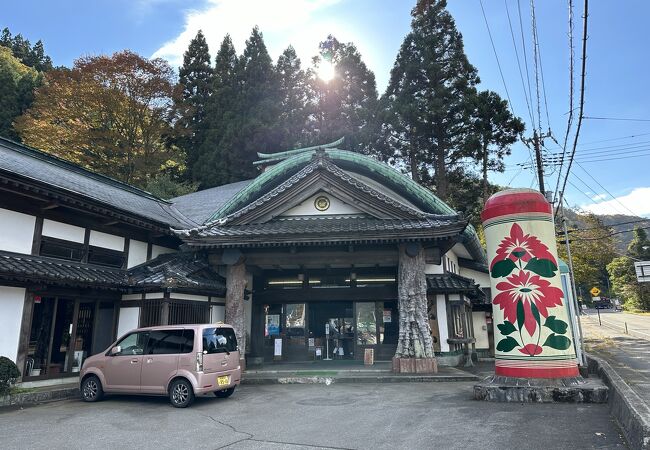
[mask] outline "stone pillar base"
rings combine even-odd
[[[533,379],[506,377],[495,375],[487,378],[474,386],[473,396],[475,400],[498,402],[537,403],[551,403],[555,402],[576,403],[607,403],[608,397],[608,388],[599,378],[584,379],[580,376],[576,377],[553,379]]]
[[[392,360],[392,371],[395,373],[427,373],[429,374],[438,372],[436,358],[402,358],[394,357]]]

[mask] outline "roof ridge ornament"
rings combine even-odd
[[[258,152],[257,154],[260,160],[253,163],[255,165],[270,164],[268,163],[280,161],[299,154],[315,151],[323,151],[327,149],[333,149],[343,143],[345,138],[343,136],[337,140],[329,143],[313,146],[272,153],[264,153]]]

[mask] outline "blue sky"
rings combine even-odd
[[[294,45],[305,64],[316,52],[318,42],[330,33],[345,41],[353,41],[361,51],[366,62],[376,75],[380,92],[385,86],[396,54],[410,24],[409,12],[415,1],[374,0],[62,0],[5,0],[0,27],[8,26],[14,34],[20,32],[33,42],[42,38],[55,64],[70,65],[79,55],[106,53],[128,48],[146,56],[162,56],[177,65],[190,39],[200,27],[206,33],[213,55],[224,34],[230,33],[239,51],[254,24],[260,25],[273,59],[289,44]],[[624,2],[590,2],[585,116],[649,119],[650,91],[645,87],[648,70],[646,20],[650,15],[650,1],[628,0]],[[650,217],[650,122],[595,120],[584,120],[576,158],[581,165],[574,165],[565,197],[570,204],[602,213],[633,213]],[[535,6],[550,125],[542,99],[542,129],[550,129],[559,141],[563,141],[567,120],[569,87],[567,23],[567,0],[537,0]],[[506,13],[508,5],[520,57],[523,62],[517,0],[483,0],[487,16],[514,111],[525,120],[528,134],[532,128]],[[448,6],[464,36],[466,53],[479,72],[482,89],[492,89],[506,96],[478,0],[449,0]],[[508,160],[505,174],[491,174],[492,180],[503,185],[530,187],[536,180],[530,169],[522,169],[516,164],[526,162],[530,154],[524,145],[517,144]],[[535,108],[530,10],[528,1],[521,0],[523,28]],[[576,84],[579,78],[582,2],[575,0],[575,26]],[[557,173],[549,173],[546,178],[551,190],[556,186]],[[545,145],[549,153],[559,152],[558,146],[547,138]]]

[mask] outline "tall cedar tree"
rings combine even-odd
[[[243,69],[239,106],[241,117],[238,145],[230,150],[234,157],[232,160],[230,182],[238,181],[254,177],[259,173],[253,163],[257,159],[257,152],[268,152],[277,151],[279,138],[276,125],[280,111],[278,92],[278,83],[274,67],[263,39],[262,34],[256,26],[247,41],[241,60],[241,65]]]
[[[20,60],[26,66],[31,67],[40,72],[44,72],[53,69],[51,58],[45,52],[44,46],[41,40],[38,41],[32,46],[29,40],[26,39],[20,34],[13,36],[8,28],[4,28],[0,34],[0,46],[8,48],[12,50],[14,56]]]
[[[174,71],[163,59],[147,59],[129,51],[122,51],[110,56],[94,56],[77,59],[72,70],[53,70],[47,73],[45,83],[36,92],[34,103],[16,122],[16,128],[25,143],[96,171],[135,185],[144,186],[147,180],[163,171],[171,173],[182,169],[182,155],[169,145],[173,107]]]
[[[482,201],[486,201],[490,194],[490,187],[488,181],[488,171],[504,172],[505,167],[502,159],[511,153],[510,146],[516,142],[519,136],[524,130],[524,124],[521,120],[510,113],[507,101],[503,100],[498,94],[492,91],[487,90],[479,92],[472,100],[471,125],[471,131],[470,143],[474,148],[474,158],[479,163],[482,180]]]
[[[415,181],[430,184],[429,174],[433,171],[436,192],[444,201],[448,196],[448,172],[459,164],[461,159],[471,155],[471,149],[467,147],[469,114],[468,100],[474,93],[474,87],[479,81],[476,70],[469,62],[464,52],[462,37],[456,28],[454,20],[447,10],[445,0],[420,0],[412,12],[411,32],[406,36],[398,54],[382,104],[385,114],[382,131],[389,146],[386,157],[407,167]]]
[[[231,154],[230,150],[233,146],[238,133],[237,126],[241,67],[230,36],[226,34],[216,55],[211,94],[207,107],[207,128],[204,142],[199,146],[197,161],[188,166],[194,181],[198,182],[202,189],[227,183],[230,179]]]
[[[374,73],[367,68],[359,51],[353,43],[342,43],[330,34],[326,40],[320,43],[320,55],[314,59],[314,67],[311,72],[316,114],[315,119],[312,143],[326,143],[345,136],[344,148],[361,153],[369,153],[374,136],[373,127],[376,126],[375,116],[377,109],[378,95]],[[317,76],[320,64],[333,64],[334,76],[330,81],[323,80]]]
[[[310,117],[313,112],[312,95],[311,95],[309,74],[301,68],[301,61],[291,45],[279,56],[276,67],[280,108],[277,126],[279,140],[278,149],[283,150],[306,145],[309,138]]]
[[[195,37],[191,40],[187,50],[184,54],[183,64],[179,69],[179,76],[180,94],[177,99],[176,106],[179,112],[179,118],[176,124],[176,132],[179,144],[185,150],[188,167],[193,167],[198,159],[198,150],[205,139],[207,124],[206,111],[212,88],[214,71],[211,66],[211,59],[208,46],[203,34],[200,29]]]

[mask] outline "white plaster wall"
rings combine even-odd
[[[224,322],[225,320],[225,306],[223,305],[214,305],[210,308],[212,309],[211,314],[211,323]]]
[[[142,295],[140,294],[123,294],[121,298],[123,300],[140,300],[142,299]]]
[[[444,273],[443,267],[440,263],[440,265],[430,264],[425,264],[425,274],[440,274]]]
[[[33,241],[36,217],[5,209],[0,208],[0,250],[26,254],[31,254]]]
[[[440,344],[441,352],[449,352],[450,348],[447,339],[449,339],[448,328],[448,322],[445,297],[444,295],[437,295],[436,304],[436,309],[439,332]]]
[[[488,333],[487,330],[486,313],[482,311],[473,311],[472,314],[473,325],[474,335],[476,341],[475,345],[477,349],[489,349]]]
[[[159,299],[164,298],[164,293],[162,292],[156,292],[152,293],[146,293],[145,295],[145,299]]]
[[[177,251],[177,250],[160,246],[156,245],[152,245],[152,250],[151,259],[155,258],[160,255],[163,254],[173,253]]]
[[[0,286],[0,331],[1,335],[0,342],[0,356],[4,356],[15,362],[17,357],[18,348],[21,323],[25,298],[25,288],[18,288],[14,287]]]
[[[120,236],[113,235],[93,230],[90,230],[89,244],[93,246],[100,247],[123,252],[125,244],[125,238]]]
[[[117,337],[120,337],[129,331],[133,329],[138,328],[139,324],[140,307],[128,307],[126,308],[120,308],[118,322],[118,326]]]
[[[147,261],[147,253],[148,243],[140,241],[131,239],[129,243],[129,250],[127,263],[127,267],[130,268],[143,263]]]
[[[189,294],[177,293],[172,292],[170,296],[172,300],[173,299],[185,300],[200,301],[205,301],[205,302],[209,301],[209,297],[208,296],[196,295]]]
[[[44,219],[43,226],[42,235],[69,241],[81,243],[84,243],[85,232],[84,228],[47,219]]]
[[[489,274],[462,267],[460,269],[460,275],[472,279],[481,287],[490,288],[490,281]]]
[[[334,215],[357,214],[363,213],[357,208],[342,201],[328,193],[320,192],[281,214],[281,216],[301,216],[324,215]],[[320,211],[314,207],[314,203],[315,199],[320,196],[326,196],[330,201],[330,205],[328,209],[324,211]]]

